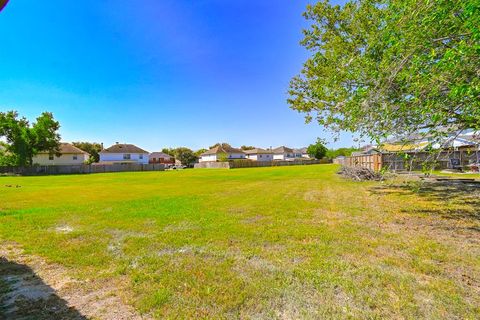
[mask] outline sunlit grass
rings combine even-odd
[[[113,279],[123,284],[118,293],[139,311],[161,318],[400,318],[475,318],[479,316],[480,299],[478,295],[480,274],[479,220],[467,214],[479,209],[468,203],[451,199],[447,201],[395,186],[390,182],[355,182],[344,180],[335,174],[336,167],[331,165],[220,170],[195,170],[39,177],[0,177],[0,240],[17,242],[30,254],[38,255],[68,268],[73,276],[82,279]],[[446,214],[453,212],[466,214],[453,219]]]

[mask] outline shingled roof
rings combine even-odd
[[[76,147],[69,143],[60,143],[59,149],[59,153],[62,154],[88,154],[88,153]],[[38,154],[50,154],[50,152],[48,151],[40,151],[42,152],[38,152]]]
[[[215,154],[228,153],[245,153],[243,150],[231,147],[225,146],[217,146],[201,154],[201,156],[211,155]]]
[[[99,153],[144,153],[149,153],[149,152],[138,147],[132,144],[115,144],[110,147],[103,150]]]
[[[273,149],[273,153],[277,154],[284,153],[293,153],[293,149],[283,146],[280,146],[280,147]]]
[[[170,158],[168,159],[172,158],[172,156],[163,152],[154,152],[150,154],[150,158]]]
[[[246,154],[273,154],[272,150],[267,150],[260,148],[254,148],[256,149],[246,150],[243,152]]]

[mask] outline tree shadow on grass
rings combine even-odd
[[[455,180],[450,181],[412,181],[407,183],[387,184],[371,188],[372,193],[377,195],[394,194],[402,196],[406,196],[406,202],[408,196],[416,195],[430,201],[435,205],[431,209],[415,207],[415,203],[412,202],[411,207],[402,211],[408,213],[424,214],[441,217],[446,219],[463,220],[468,220],[476,223],[480,223],[480,184],[476,183],[465,183]],[[474,226],[472,229],[480,232],[480,228]]]
[[[3,257],[0,257],[0,319],[26,319],[30,320],[65,319],[84,320],[88,319],[73,307],[69,307],[67,301],[59,297],[54,290],[39,277],[35,273],[31,268],[26,265],[13,262]]]

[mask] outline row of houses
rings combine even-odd
[[[249,150],[244,150],[226,146],[219,145],[201,154],[198,162],[215,162],[225,160],[246,159],[254,161],[292,161],[300,158],[309,159],[306,148],[294,149],[283,146],[273,149],[267,149],[257,148]],[[156,152],[150,153],[143,149],[132,144],[123,144],[117,143],[107,148],[105,148],[99,153],[100,159],[99,164],[128,164],[132,163],[143,164],[154,164],[158,163],[173,164],[174,162],[171,156],[162,152]],[[61,142],[58,155],[47,152],[39,152],[33,159],[34,165],[77,165],[85,163],[89,159],[90,154],[71,144]]]
[[[451,133],[440,139],[427,135],[419,134],[397,139],[390,139],[376,146],[370,145],[363,147],[360,151],[352,153],[351,157],[339,157],[334,159],[334,163],[349,165],[369,167],[375,170],[383,168],[395,170],[400,170],[411,169],[418,170],[422,169],[425,162],[433,163],[437,169],[461,169],[477,171],[480,166],[480,132],[470,131],[461,133],[455,132]]]
[[[106,148],[99,152],[100,160],[99,164],[126,164],[135,163],[139,164],[160,163],[173,163],[173,158],[168,154],[161,152],[155,152],[151,153],[132,144],[123,144],[117,143],[107,148]],[[58,155],[47,152],[39,152],[33,159],[33,163],[36,165],[79,165],[88,161],[90,154],[68,143],[61,143],[59,149]]]
[[[277,160],[282,161],[292,161],[300,158],[309,159],[306,148],[294,149],[283,146],[273,149],[269,148],[269,149],[256,148],[249,150],[244,150],[227,146],[219,145],[201,154],[199,162],[214,162],[228,160],[245,159],[255,161],[273,161]]]

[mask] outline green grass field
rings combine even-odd
[[[478,319],[480,315],[480,199],[478,190],[452,190],[438,186],[411,186],[400,182],[354,182],[345,180],[335,174],[337,167],[333,165],[306,166],[220,170],[194,170],[37,177],[0,177],[0,245],[20,247],[26,256],[40,257],[79,281],[78,287],[88,282],[88,288],[97,288],[107,284],[116,286],[115,295],[139,313],[157,318],[231,318],[256,319],[381,318]],[[6,283],[0,292],[8,290]]]

